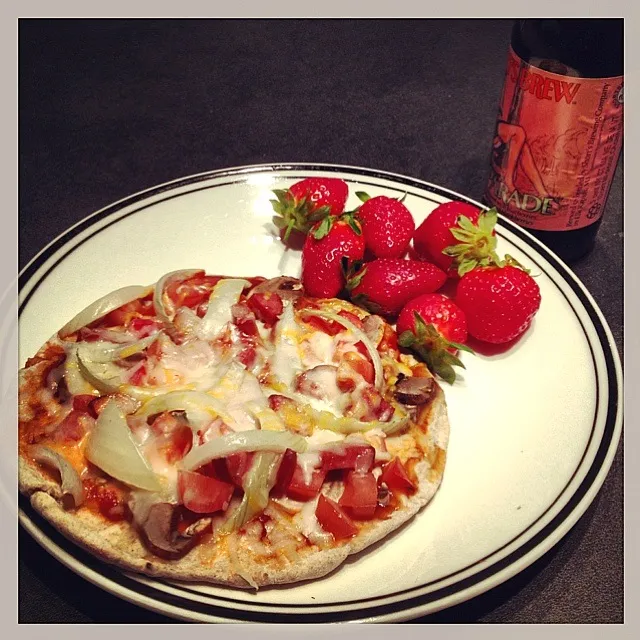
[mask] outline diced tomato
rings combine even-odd
[[[368,383],[372,384],[374,380],[375,374],[373,365],[368,358],[359,353],[353,352],[346,352],[343,357],[344,362],[357,373],[363,377]]]
[[[305,315],[304,318],[304,322],[310,325],[316,329],[325,333],[331,336],[333,336],[344,330],[344,327],[337,322],[325,319],[317,316]]]
[[[249,307],[255,314],[255,316],[267,326],[273,326],[277,321],[283,311],[283,305],[281,297],[276,292],[268,292],[264,293],[256,293],[250,296],[247,300]]]
[[[140,317],[133,317],[129,324],[129,328],[137,334],[141,338],[146,337],[158,330],[162,328],[162,323],[158,320]]]
[[[234,323],[242,335],[254,338],[259,336],[259,332],[256,323],[256,317],[249,307],[247,302],[242,302],[233,305],[231,309]]]
[[[347,475],[345,483],[345,489],[339,501],[340,506],[344,508],[348,508],[349,512],[357,519],[368,519],[373,517],[376,508],[378,491],[377,483],[373,473],[369,472],[365,473],[361,473],[350,471]]]
[[[253,454],[246,452],[237,452],[226,457],[225,462],[228,473],[231,480],[235,485],[241,487],[244,476],[251,465],[253,458]]]
[[[360,318],[354,314],[346,310],[342,310],[337,314],[354,324],[357,328],[361,329],[363,328],[363,324]]]
[[[277,472],[276,481],[272,490],[272,493],[277,496],[284,494],[291,481],[297,465],[297,456],[296,452],[287,448],[283,455]]]
[[[257,353],[255,346],[251,345],[247,345],[239,352],[237,356],[237,360],[241,363],[248,369],[252,367],[256,361]]]
[[[226,510],[233,494],[234,489],[233,485],[199,473],[181,470],[178,475],[178,493],[180,502],[189,510],[196,513],[211,513],[222,510]]]
[[[411,492],[416,490],[416,486],[409,476],[404,466],[399,458],[395,457],[384,466],[380,479],[380,483],[384,482],[390,489],[398,489]]]
[[[321,494],[319,497],[315,515],[322,528],[333,535],[335,539],[344,539],[352,537],[357,534],[358,530],[357,526],[338,504],[332,500]]]
[[[395,412],[395,410],[393,406],[382,397],[378,410],[378,420],[382,422],[389,422],[393,416]]]
[[[312,499],[320,492],[326,473],[325,469],[314,469],[308,482],[305,478],[302,468],[297,464],[286,491],[287,496],[295,500],[304,501]]]
[[[73,397],[73,410],[86,413],[90,413],[90,405],[97,397],[89,394],[80,394]]]
[[[129,378],[129,384],[136,386],[141,386],[145,378],[147,371],[145,364],[144,363],[137,366],[134,371]]]
[[[194,308],[208,300],[215,285],[223,277],[219,276],[206,276],[203,272],[192,277],[182,281],[173,282],[168,285],[165,290],[166,295],[174,305],[176,309],[183,306]]]
[[[355,469],[362,472],[368,471],[372,468],[375,457],[375,449],[371,445],[365,444],[351,444],[349,445],[340,445],[334,449],[328,449],[321,452],[321,456],[322,468],[326,471],[341,469]]]

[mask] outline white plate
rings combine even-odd
[[[611,334],[591,296],[563,263],[523,230],[501,218],[498,230],[500,252],[512,254],[536,274],[543,303],[531,329],[509,352],[491,357],[463,354],[466,370],[452,388],[444,385],[452,427],[444,481],[434,500],[405,527],[322,580],[284,587],[265,588],[256,593],[205,585],[179,584],[119,572],[89,556],[55,531],[21,500],[21,522],[40,544],[72,570],[108,591],[147,608],[184,620],[285,622],[366,621],[385,622],[407,620],[460,603],[507,580],[546,552],[571,528],[593,500],[610,467],[621,432],[621,370]],[[410,178],[366,169],[328,165],[284,165],[245,167],[192,176],[139,193],[93,214],[61,235],[32,260],[20,275],[20,359],[21,363],[76,312],[101,295],[122,285],[151,283],[166,272],[191,266],[226,275],[299,275],[300,253],[283,250],[272,225],[271,190],[312,175],[334,175],[349,182],[350,205],[356,206],[355,190],[397,196],[407,194],[405,202],[419,224],[440,202],[469,199],[445,189]]]

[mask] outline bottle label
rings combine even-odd
[[[487,202],[522,226],[538,230],[559,231],[579,229],[591,224],[601,218],[623,140],[623,76],[597,79],[577,77],[567,68],[562,75],[525,63],[510,47],[506,76],[491,154],[491,173],[486,194]],[[541,64],[543,68],[559,70],[558,66]]]

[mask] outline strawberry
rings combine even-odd
[[[353,216],[348,214],[340,217],[327,217],[313,226],[307,236],[302,251],[302,281],[306,294],[315,297],[336,297],[342,290],[345,280],[341,259],[361,260],[364,255],[365,245],[360,224]]]
[[[342,179],[320,177],[318,178],[307,178],[297,182],[287,189],[279,189],[273,191],[277,199],[271,201],[274,212],[273,222],[281,230],[283,240],[287,242],[293,229],[306,235],[314,223],[329,215],[336,216],[343,213],[348,195],[348,186]]]
[[[400,313],[397,323],[398,342],[400,346],[412,349],[427,365],[431,371],[450,383],[454,382],[456,376],[453,366],[465,367],[455,354],[458,349],[474,353],[471,349],[463,344],[467,338],[467,323],[464,311],[451,300],[442,294],[432,293],[418,296],[406,304]]]
[[[357,214],[362,224],[366,247],[378,258],[398,258],[404,254],[409,245],[415,229],[415,223],[412,215],[402,201],[382,195],[372,198],[362,191],[355,194],[364,202],[357,210]]]
[[[456,295],[456,303],[466,312],[469,334],[481,341],[496,344],[501,344],[514,340],[526,331],[540,306],[541,297],[539,288],[533,277],[512,258],[506,255],[505,260],[491,265],[478,267],[463,275],[458,284]]]
[[[436,266],[426,262],[396,258],[379,258],[363,265],[354,264],[347,274],[347,287],[353,302],[375,313],[387,316],[396,315],[409,300],[417,295],[438,290],[447,280],[446,274]]]
[[[494,228],[497,218],[497,213],[494,209],[484,212],[472,205],[461,202],[449,202],[438,206],[417,228],[413,237],[413,246],[418,256],[435,264],[452,275],[466,257],[470,263],[476,261],[470,268],[481,262],[495,250],[496,242]],[[465,254],[464,258],[460,254]]]

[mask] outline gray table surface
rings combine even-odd
[[[271,162],[323,162],[371,167],[423,179],[480,199],[488,173],[488,156],[503,78],[511,22],[503,20],[303,21],[21,20],[19,50],[20,114],[19,133],[19,260],[21,268],[47,243],[84,216],[132,193],[175,178],[224,167]],[[621,444],[609,475],[595,501],[568,535],[536,563],[504,584],[468,602],[420,620],[426,623],[619,623],[623,621],[623,457]],[[83,622],[166,622],[170,620],[131,605],[92,586],[54,560],[21,529],[19,536],[19,621],[24,623]],[[622,354],[623,326],[623,170],[619,164],[595,250],[573,268],[602,309]]]

